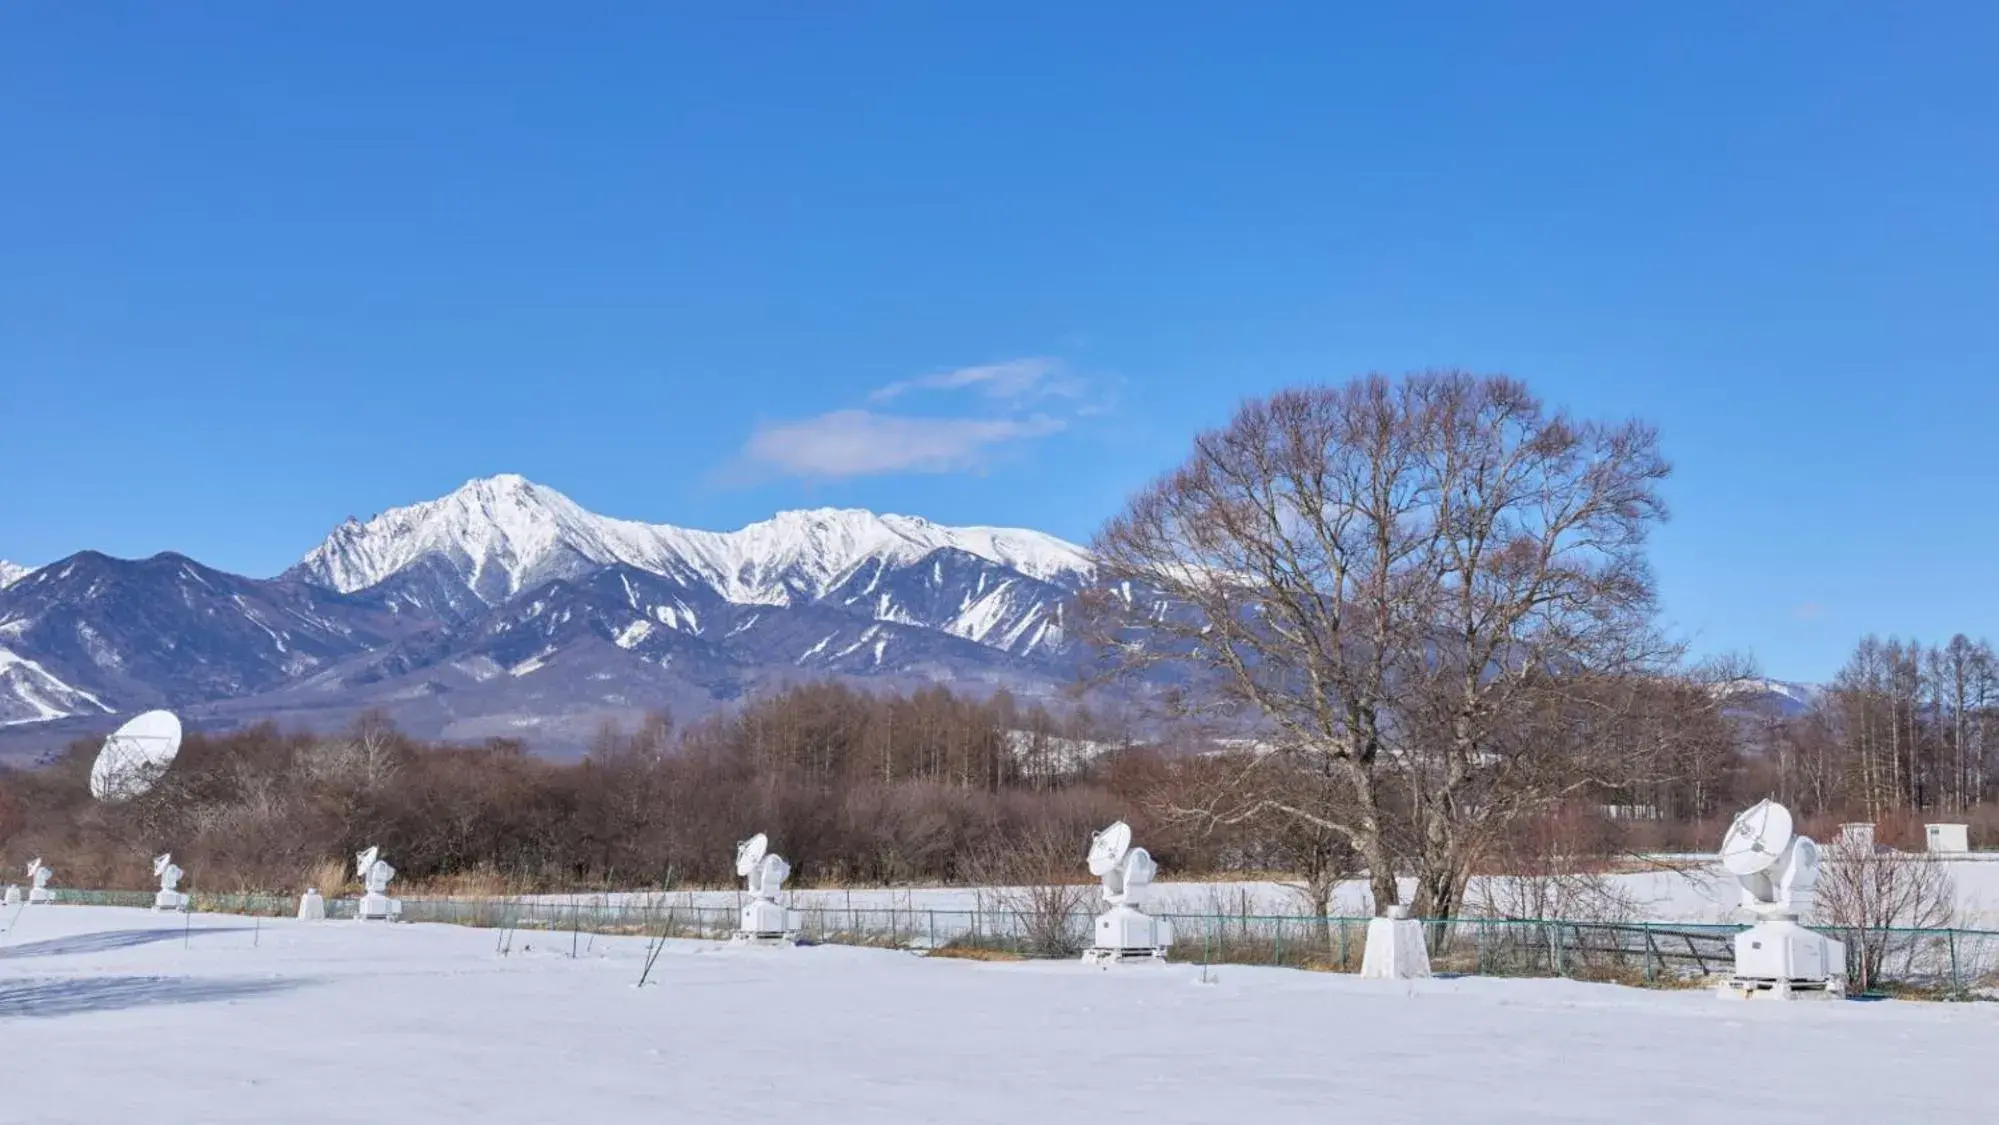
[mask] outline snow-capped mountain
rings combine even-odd
[[[712,532],[616,519],[588,512],[561,493],[510,474],[474,480],[442,499],[389,510],[364,523],[349,519],[289,573],[345,593],[375,587],[414,567],[442,564],[456,573],[469,591],[488,605],[500,604],[537,585],[616,563],[712,589],[729,603],[788,605],[816,600],[870,566],[907,566],[942,548],[953,548],[1043,582],[1074,587],[1090,573],[1089,557],[1080,547],[1038,532],[984,527],[950,528],[920,518],[836,509],[785,512],[733,532]]]
[[[953,683],[1044,695],[1075,679],[1077,646],[1067,632],[1073,597],[1093,576],[1083,548],[1032,530],[943,526],[918,518],[842,509],[789,512],[725,533],[600,517],[553,490],[510,475],[472,481],[448,496],[343,524],[281,577],[259,580],[214,571],[175,554],[128,562],[86,552],[38,569],[0,594],[0,723],[71,720],[165,704],[217,723],[269,717],[327,725],[363,709],[384,709],[420,737],[522,736],[557,752],[584,744],[604,719],[627,720],[664,706],[685,717],[765,687],[814,676]]]
[[[14,689],[0,689],[0,709],[20,717],[49,719],[180,702],[254,694],[396,638],[404,624],[377,604],[296,582],[255,580],[217,571],[170,552],[142,560],[122,560],[87,551],[42,568],[0,592],[0,644],[10,651],[15,672],[0,674]]]
[[[1789,718],[1805,713],[1817,703],[1824,689],[1817,685],[1757,677],[1733,681],[1722,686],[1720,690],[1727,699],[1730,708],[1740,713]]]
[[[34,568],[23,566],[0,558],[0,589],[4,589],[33,572]]]

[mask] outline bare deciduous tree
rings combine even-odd
[[[1548,411],[1517,380],[1451,372],[1292,390],[1244,405],[1226,428],[1199,436],[1186,463],[1140,493],[1099,533],[1094,546],[1108,587],[1091,602],[1105,649],[1122,669],[1178,663],[1226,703],[1252,710],[1270,753],[1244,755],[1244,764],[1187,814],[1222,824],[1290,817],[1342,834],[1368,865],[1377,912],[1399,902],[1395,860],[1406,855],[1418,878],[1417,910],[1445,914],[1456,906],[1491,823],[1529,813],[1596,778],[1549,738],[1548,715],[1606,706],[1610,678],[1652,667],[1664,652],[1652,642],[1653,584],[1642,553],[1648,531],[1665,514],[1656,487],[1669,471],[1648,425],[1582,423]],[[1269,763],[1283,763],[1319,785],[1273,794],[1259,775]]]
[[[1816,920],[1839,930],[1847,943],[1850,962],[1858,971],[1851,984],[1864,992],[1878,981],[1896,929],[1940,929],[1953,924],[1956,898],[1955,883],[1945,861],[1927,853],[1903,853],[1842,842],[1827,847],[1816,890]]]
[[[1073,924],[1077,915],[1087,905],[1095,885],[1079,882],[1078,833],[1057,830],[1050,826],[1037,826],[1034,830],[1010,837],[986,840],[975,849],[967,864],[971,877],[981,885],[981,913],[988,909],[983,900],[989,895],[1000,911],[1014,916],[1031,953],[1043,956],[1071,956],[1081,951],[1080,937]]]

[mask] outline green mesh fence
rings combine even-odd
[[[1744,925],[1462,918],[1423,921],[1433,970],[1441,974],[1572,978],[1669,987],[1701,985],[1732,967],[1734,937]],[[908,907],[813,907],[793,910],[800,941],[936,952],[971,952],[1028,958],[1075,956],[1091,943],[1094,911],[936,910]],[[731,905],[691,905],[679,896],[631,894],[564,897],[402,899],[402,921],[503,929],[723,940],[736,929],[739,910]],[[1948,998],[1999,997],[1999,931],[1881,929],[1865,930],[1813,927],[1846,945],[1850,988],[1855,992]],[[1169,959],[1178,962],[1278,966],[1336,972],[1359,971],[1369,918],[1231,914],[1164,914],[1176,932]],[[295,916],[298,901],[291,896],[196,893],[193,902],[199,912],[270,916]],[[58,904],[151,908],[152,892],[61,890]],[[328,918],[352,919],[356,899],[327,899]]]

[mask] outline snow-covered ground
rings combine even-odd
[[[1769,1004],[1551,980],[1452,979],[1399,984],[1279,969],[1225,968],[1206,986],[1188,965],[1096,971],[1075,963],[982,964],[836,946],[775,950],[671,942],[646,988],[637,990],[644,940],[594,938],[571,960],[568,940],[519,935],[511,956],[496,954],[494,931],[443,926],[320,924],[198,916],[190,924],[134,910],[62,906],[30,908],[0,941],[0,1034],[6,1069],[0,1120],[30,1122],[648,1122],[1096,1122],[1464,1122],[1978,1120],[1990,1113],[1990,1084],[1979,1077],[1999,1046],[1999,1005],[1880,1002]]]

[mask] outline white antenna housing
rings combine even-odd
[[[190,905],[190,897],[176,890],[185,873],[172,862],[171,853],[163,853],[153,859],[153,872],[160,881],[160,887],[155,900],[155,911],[185,911]]]
[[[734,870],[745,879],[750,901],[742,907],[738,930],[731,937],[732,942],[771,945],[788,945],[796,940],[797,923],[795,914],[777,902],[776,898],[792,869],[782,856],[769,851],[768,837],[760,832],[737,846]]]
[[[26,872],[31,885],[27,900],[29,904],[49,904],[55,902],[55,894],[48,888],[54,873],[38,855],[26,865]]]
[[[153,788],[177,755],[183,738],[182,724],[171,712],[156,710],[143,713],[130,720],[108,737],[93,764],[90,776],[90,790],[99,801],[118,802],[138,797]]]
[[[1133,848],[1131,828],[1120,820],[1093,835],[1087,857],[1088,869],[1101,880],[1104,902],[1111,908],[1096,919],[1094,944],[1084,955],[1086,962],[1105,965],[1140,960],[1162,960],[1173,939],[1171,924],[1144,914],[1140,908],[1157,873],[1157,865],[1144,848]]]
[[[1722,984],[1722,994],[1739,997],[1773,995],[1781,998],[1845,995],[1845,952],[1843,944],[1826,938],[1798,924],[1812,910],[1821,863],[1820,849],[1812,839],[1796,834],[1789,809],[1767,798],[1735,817],[1719,849],[1721,866],[1739,882],[1742,904],[1758,921],[1735,939],[1735,974]]]
[[[357,921],[381,921],[392,920],[400,916],[402,905],[399,900],[389,898],[386,893],[389,884],[396,874],[395,869],[381,858],[379,846],[372,846],[356,855],[356,874],[363,882],[365,892],[357,909]]]

